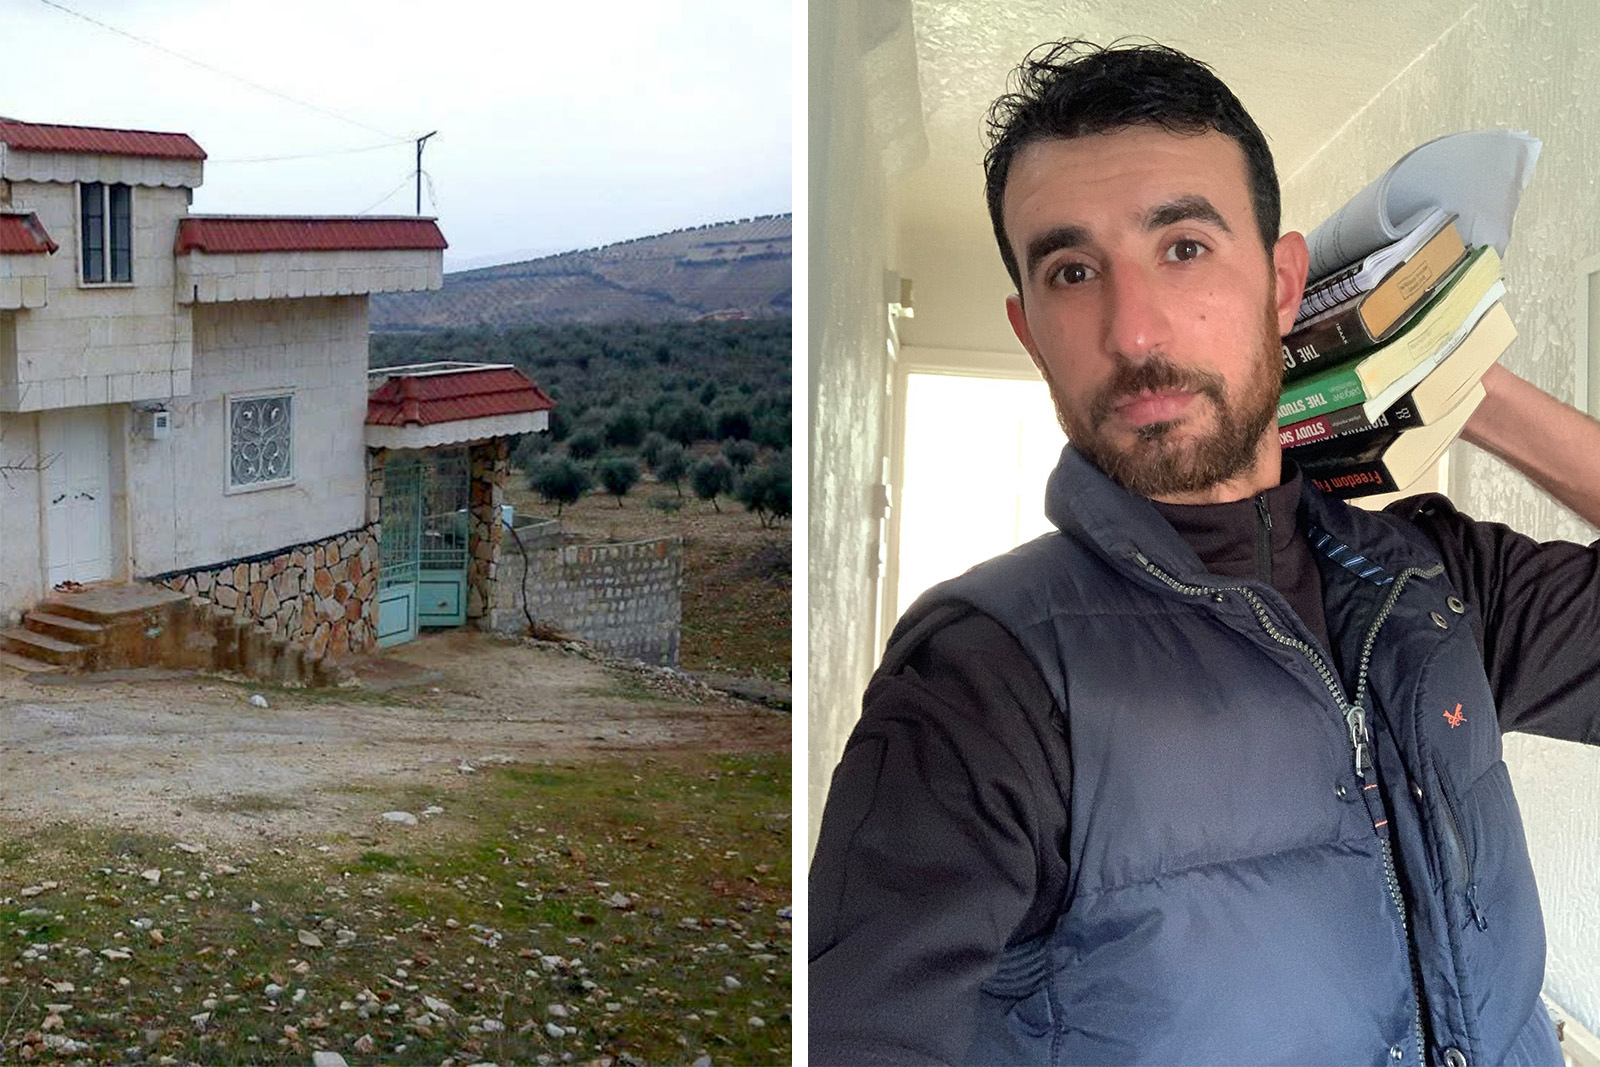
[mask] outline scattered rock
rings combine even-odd
[[[324,1050],[313,1051],[313,1067],[348,1067],[347,1062],[340,1053]]]
[[[59,883],[55,881],[46,881],[34,886],[26,887],[18,891],[18,896],[25,899],[35,897],[47,891],[58,888]]]
[[[432,805],[425,808],[422,813],[423,816],[434,816],[443,814],[445,809],[439,806]]]
[[[376,1043],[370,1034],[364,1034],[356,1040],[353,1046],[354,1051],[362,1055],[370,1055],[376,1050]]]
[[[76,1055],[88,1051],[91,1046],[85,1042],[75,1040],[59,1034],[47,1034],[43,1036],[42,1043],[48,1048],[65,1055]]]
[[[157,868],[151,868],[141,872],[141,877],[146,881],[153,886],[159,884],[161,879],[161,871]]]
[[[458,764],[456,769],[459,773],[464,775],[477,773],[477,768],[467,761],[462,759]]]
[[[565,1035],[565,1029],[561,1025],[554,1022],[548,1022],[545,1026],[546,1033],[553,1039],[562,1039]]]
[[[176,848],[186,853],[193,854],[197,854],[205,851],[204,845],[182,842],[176,842]]]
[[[258,693],[252,695],[249,700],[251,706],[264,709],[269,707],[268,702],[264,696]],[[341,1058],[340,1062],[343,1062]]]
[[[417,816],[409,812],[396,810],[383,813],[382,818],[387,821],[401,825],[414,826],[418,824],[418,820]]]
[[[723,986],[726,990],[731,991],[737,990],[741,988],[743,984],[735,977],[730,975],[723,978]]]
[[[320,948],[324,946],[320,937],[313,932],[306,930],[300,930],[296,933],[299,944],[308,947]]]
[[[559,1003],[555,1003],[548,1006],[548,1014],[553,1018],[563,1019],[569,1017],[569,1009],[564,1005]]]
[[[634,901],[625,894],[619,892],[615,892],[607,899],[607,903],[614,909],[621,910],[632,910],[634,906]]]
[[[125,961],[131,959],[131,953],[125,950],[108,948],[101,950],[100,954],[108,960],[115,961]]]

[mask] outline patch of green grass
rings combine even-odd
[[[191,801],[191,806],[197,810],[218,813],[251,814],[260,814],[281,811],[292,810],[300,806],[296,802],[280,797],[264,794],[240,794],[226,797],[201,797]]]
[[[30,955],[0,972],[0,1063],[58,1057],[46,1035],[84,1043],[92,1063],[175,1057],[181,1062],[307,1061],[315,1048],[338,1050],[351,1065],[394,1062],[588,1060],[625,1053],[644,1063],[687,1062],[708,1051],[717,1062],[772,1063],[790,1060],[790,926],[778,913],[790,899],[789,760],[778,753],[754,756],[679,756],[565,766],[493,768],[441,801],[447,812],[416,830],[384,833],[380,845],[341,855],[303,847],[238,855],[182,853],[169,838],[57,828],[46,851],[18,852],[14,839],[0,841],[12,859],[0,873],[0,899],[15,898],[17,887],[55,879],[58,888],[0,908],[0,956]],[[419,791],[385,799],[417,811],[435,796]],[[68,1004],[58,1029],[41,1030],[49,1003]]]
[[[384,852],[373,850],[369,850],[362,853],[355,863],[356,868],[365,871],[409,871],[414,870],[414,866],[409,860]]]

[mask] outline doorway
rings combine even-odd
[[[378,643],[383,648],[414,639],[420,628],[461,626],[465,622],[469,535],[470,465],[466,448],[394,453],[385,458],[383,495],[380,507],[381,532]]]
[[[1045,482],[1065,443],[1046,386],[1038,379],[967,375],[958,372],[910,370],[905,380],[902,432],[899,445],[900,489],[892,557],[895,619],[930,586],[1052,528],[1043,511]]]
[[[46,585],[50,588],[63,581],[86,583],[113,578],[110,437],[105,407],[83,407],[42,412],[39,416],[41,480],[43,490]]]

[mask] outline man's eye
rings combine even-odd
[[[1191,239],[1181,239],[1169,246],[1167,258],[1174,261],[1188,261],[1198,258],[1205,250],[1205,246],[1198,241]]]
[[[1058,284],[1069,285],[1076,285],[1090,280],[1095,277],[1095,271],[1084,263],[1067,263],[1056,270],[1055,276]]]

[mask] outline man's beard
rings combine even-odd
[[[1137,363],[1123,362],[1089,400],[1086,424],[1081,424],[1077,411],[1065,403],[1054,381],[1047,378],[1060,421],[1071,443],[1114,481],[1138,496],[1160,498],[1204,491],[1243,474],[1255,463],[1265,432],[1275,421],[1282,377],[1281,344],[1276,331],[1276,314],[1270,304],[1257,358],[1236,399],[1229,397],[1224,379],[1214,372],[1182,367],[1157,353]],[[1127,447],[1113,442],[1103,427],[1117,406],[1142,392],[1187,391],[1209,400],[1213,415],[1210,431],[1197,435],[1179,434],[1180,420],[1151,423],[1135,429],[1135,441]],[[1184,412],[1189,419],[1203,418],[1203,412]]]

